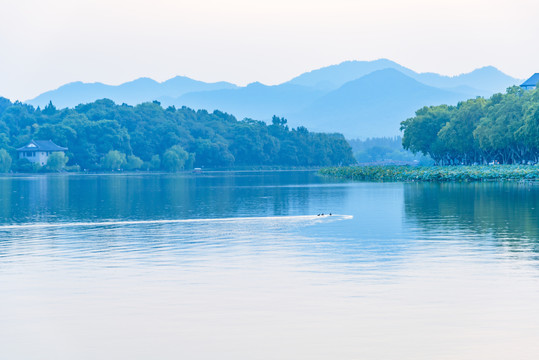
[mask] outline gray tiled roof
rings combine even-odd
[[[519,86],[523,87],[527,87],[536,86],[539,81],[539,73],[536,73],[532,76],[522,84]]]
[[[64,147],[61,147],[55,144],[50,140],[32,140],[30,143],[25,146],[18,149],[16,150],[19,151],[65,151],[68,149]]]

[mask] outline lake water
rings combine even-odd
[[[313,172],[242,172],[193,175],[62,175],[0,178],[0,359],[454,359],[536,359],[539,353],[539,184],[522,183],[428,184],[345,182],[319,177]],[[321,212],[334,216],[317,217]]]

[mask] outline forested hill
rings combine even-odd
[[[51,140],[61,146],[68,147],[69,165],[88,170],[103,170],[117,168],[161,170],[175,171],[183,168],[196,167],[217,168],[239,166],[272,165],[279,166],[322,166],[354,163],[354,159],[349,145],[341,134],[312,133],[302,126],[291,130],[285,119],[274,117],[271,126],[264,122],[248,119],[238,121],[234,116],[218,111],[211,113],[203,110],[195,111],[185,107],[178,109],[172,107],[164,108],[157,102],[143,103],[137,106],[119,105],[107,99],[79,105],[74,108],[57,109],[51,104],[41,110],[20,102],[12,103],[4,98],[0,98],[0,148],[7,150],[14,160],[12,170],[28,169],[28,164],[22,164],[17,158],[16,149],[25,145],[31,140]]]
[[[516,85],[508,89],[505,94],[496,94],[487,99],[479,98],[461,102],[456,106],[439,105],[441,106],[424,107],[416,112],[416,116],[402,122],[401,127],[403,131],[403,147],[415,153],[419,152],[428,155],[438,163],[443,165],[454,164],[494,163],[507,164],[539,163],[539,90],[524,90]]]

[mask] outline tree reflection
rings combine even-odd
[[[245,172],[243,173],[208,173],[200,176],[188,174],[126,174],[104,175],[61,175],[9,176],[0,178],[0,223],[7,224],[16,223],[127,220],[189,219],[194,218],[218,218],[242,216],[261,216],[288,215],[302,210],[302,215],[308,205],[311,189],[300,186],[318,180],[313,172]]]
[[[405,210],[405,221],[418,224],[422,231],[428,232],[449,231],[470,231],[477,234],[490,235],[500,244],[516,251],[531,250],[539,253],[539,185],[532,183],[508,183],[496,182],[494,183],[426,183],[406,184],[404,188]]]

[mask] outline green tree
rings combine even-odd
[[[529,159],[535,162],[539,162],[539,101],[529,106],[527,110],[524,117],[524,124],[519,130],[519,138],[522,139],[523,144],[527,147],[530,153]]]
[[[442,106],[424,107],[416,112],[416,116],[406,120],[401,123],[401,131],[403,131],[403,148],[411,151],[415,154],[419,152],[425,155],[429,155],[436,163],[443,163],[447,155],[443,144],[438,138],[438,134],[442,128],[446,124],[451,120],[451,115],[453,108],[446,105],[440,105]]]
[[[50,139],[59,145],[67,147],[68,167],[89,170],[125,167],[131,167],[134,163],[118,165],[112,161],[116,156],[107,156],[111,150],[134,156],[143,160],[145,168],[156,170],[165,167],[165,156],[167,152],[166,166],[173,171],[194,166],[223,167],[238,164],[250,166],[255,165],[299,165],[303,166],[341,164],[349,163],[352,157],[350,147],[344,139],[333,134],[310,133],[306,128],[289,129],[286,119],[275,117],[270,126],[263,122],[249,119],[238,121],[234,116],[218,111],[210,113],[204,110],[196,111],[185,107],[164,109],[157,103],[144,103],[134,107],[125,104],[119,105],[108,99],[98,100],[92,103],[79,105],[72,109],[59,109],[50,104],[42,110],[36,109],[29,105],[0,98],[0,147],[10,152],[34,139]],[[17,162],[13,168],[31,172],[33,165]],[[187,158],[182,151],[168,152],[178,145],[188,153]]]
[[[138,157],[134,155],[130,155],[128,156],[127,157],[127,161],[125,167],[128,170],[135,170],[140,169],[143,163],[143,161]]]
[[[163,156],[163,166],[166,171],[173,172],[177,172],[184,169],[186,162],[189,158],[189,154],[179,145],[175,145],[166,151]]]
[[[475,162],[479,162],[479,156],[480,154],[477,141],[474,137],[473,132],[478,125],[481,119],[485,115],[486,99],[479,98],[459,103],[456,109],[452,112],[450,121],[445,124],[438,133],[438,138],[443,144],[443,146],[454,163],[459,164],[470,164]]]
[[[68,161],[68,157],[62,152],[53,152],[53,153],[49,155],[46,165],[46,169],[49,171],[57,172],[63,169]]]
[[[0,172],[4,173],[8,172],[11,168],[12,163],[12,159],[8,152],[4,149],[0,149]]]
[[[481,149],[488,160],[496,160],[503,164],[520,162],[526,151],[524,142],[522,138],[523,133],[519,130],[525,125],[524,120],[525,107],[524,103],[528,103],[528,94],[523,93],[523,90],[519,87],[513,87],[508,89],[507,95],[495,95],[491,98],[490,105],[487,109],[485,114],[474,131],[474,135],[478,141]]]
[[[57,111],[56,107],[52,104],[52,101],[49,101],[49,103],[42,111],[43,114],[48,115],[54,115]]]
[[[29,160],[25,158],[22,158],[17,160],[14,167],[17,172],[26,173],[34,173],[39,171],[41,167],[38,163],[33,163],[29,161]]]
[[[196,139],[192,148],[192,150],[196,155],[196,162],[197,166],[213,167],[228,166],[232,165],[234,162],[234,156],[230,152],[226,143],[218,141],[212,141],[208,139]]]
[[[103,169],[113,171],[122,169],[126,163],[126,155],[116,150],[110,150],[105,156],[102,163]]]
[[[161,161],[159,155],[156,154],[151,157],[150,164],[150,169],[153,170],[159,170],[161,167]]]

